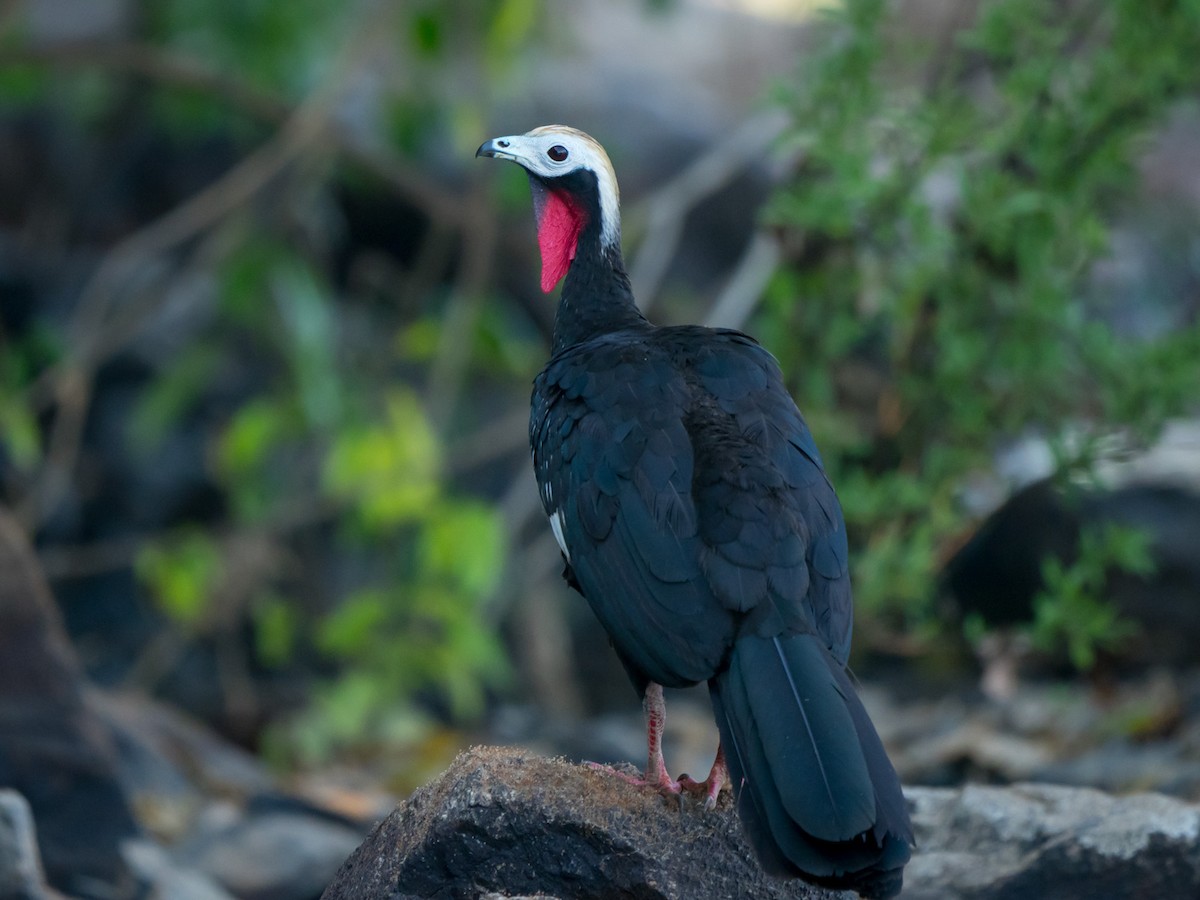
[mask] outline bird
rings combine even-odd
[[[483,142],[475,155],[514,162],[529,175],[541,262],[541,289],[550,294],[561,280],[550,359],[533,383],[529,439],[540,500],[563,558],[565,579],[590,605],[642,700],[648,732],[645,776],[627,779],[669,794],[697,793],[710,810],[727,782],[745,833],[764,871],[876,899],[898,894],[915,839],[900,782],[847,670],[853,622],[848,543],[843,513],[808,426],[787,390],[777,360],[752,337],[733,329],[651,324],[636,304],[622,257],[618,184],[609,156],[595,138],[570,126],[549,125]],[[664,690],[707,683],[720,739],[713,767],[704,782],[667,774],[661,742],[665,716]]]

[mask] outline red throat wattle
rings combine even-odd
[[[586,222],[584,210],[567,194],[554,191],[536,184],[533,193],[539,245],[542,261],[541,289],[548,294],[566,274],[571,262],[575,257],[578,238]]]

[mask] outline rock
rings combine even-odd
[[[37,847],[32,815],[28,803],[22,795],[10,789],[0,789],[0,896],[6,900],[50,900],[58,895],[49,891],[45,883]]]
[[[148,884],[155,885],[152,897],[173,900],[234,900],[233,896],[217,885],[213,880],[198,872],[182,866],[160,846],[152,841],[139,839],[128,842],[125,846],[125,855],[132,869]]]
[[[416,897],[541,896],[568,898],[642,898],[648,900],[723,898],[851,898],[856,895],[817,889],[798,881],[764,876],[744,839],[731,801],[726,794],[716,810],[708,812],[694,798],[673,799],[627,785],[612,776],[558,759],[545,759],[516,748],[477,748],[462,753],[442,776],[417,792],[380,823],[343,866],[323,895],[323,900],[397,900]]]
[[[1136,631],[1100,655],[1105,667],[1138,671],[1161,665],[1184,667],[1200,664],[1200,557],[1195,552],[1194,536],[1200,528],[1200,493],[1181,484],[1136,482],[1111,490],[1063,490],[1049,477],[1022,488],[997,509],[945,566],[944,583],[962,615],[976,614],[990,627],[1026,625],[1033,620],[1035,597],[1044,586],[1041,567],[1048,556],[1072,563],[1078,558],[1081,536],[1085,529],[1113,526],[1136,529],[1146,536],[1154,570],[1142,576],[1113,570],[1105,578],[1102,594],[1122,617],[1137,626]],[[1065,655],[1054,654],[1041,661],[1059,669],[1067,662]]]
[[[116,755],[111,736],[84,700],[84,678],[35,557],[17,522],[0,508],[0,784],[16,789],[29,801],[37,826],[38,842],[49,882],[67,893],[114,898],[135,897],[141,889],[121,856],[120,843],[140,833],[116,775]]]
[[[184,900],[313,900],[359,841],[366,828],[281,791],[261,763],[181,715],[143,696],[107,693],[87,684],[36,560],[17,524],[0,508],[0,785],[13,787],[27,819],[30,807],[48,882],[69,895],[107,900],[133,900],[151,896]],[[20,816],[6,800],[0,808],[0,876],[17,885],[33,884],[26,845],[4,833],[33,835],[33,829],[19,830]],[[0,879],[0,900],[46,900],[59,894],[22,892]],[[232,813],[216,827],[205,816],[217,795]],[[165,848],[147,839],[147,834],[180,847]]]
[[[92,688],[85,692],[86,703],[97,714],[113,738],[117,753],[117,772],[124,794],[128,797],[140,824],[154,836],[169,843],[186,835],[210,797],[247,799],[279,790],[260,760],[238,747],[233,746],[183,714],[147,696],[132,692],[118,693]]]
[[[261,810],[252,807],[247,814],[232,811],[223,823],[218,816],[210,826],[177,849],[174,855],[183,865],[204,875],[241,900],[311,900],[318,897],[345,859],[362,840],[362,831],[297,804],[279,803]]]
[[[968,786],[961,789],[912,788],[906,792],[912,808],[918,849],[907,869],[905,899],[914,900],[1029,900],[1037,898],[1092,900],[1103,896],[1190,900],[1200,896],[1200,807],[1154,793],[1115,797],[1096,790],[1025,783],[1009,787]]]
[[[460,755],[442,776],[416,793],[382,821],[340,869],[321,900],[403,900],[420,897],[655,898],[718,898],[853,897],[763,875],[754,861],[727,796],[712,813],[688,797],[679,803],[586,768],[511,748],[475,748]],[[1111,897],[1193,900],[1200,895],[1200,807],[1154,793],[1117,797],[1090,789],[1024,783],[1012,787],[912,788],[907,791],[919,845],[905,875],[907,900],[1083,900]]]

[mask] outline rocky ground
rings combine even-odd
[[[764,879],[752,862],[728,803],[711,816],[546,755],[559,746],[580,757],[638,760],[641,736],[637,712],[584,723],[535,723],[533,714],[511,709],[496,721],[501,738],[523,729],[530,747],[481,747],[463,754],[439,777],[393,810],[386,795],[291,784],[284,788],[253,759],[172,711],[146,700],[87,689],[83,699],[114,746],[111,784],[136,819],[108,870],[121,874],[64,881],[63,859],[89,846],[93,860],[106,845],[68,807],[46,808],[34,815],[20,792],[0,793],[0,896],[36,900],[60,896],[46,887],[33,832],[56,863],[54,881],[78,897],[168,897],[183,900],[309,900],[360,897],[527,895],[656,897],[825,896],[806,887]],[[877,686],[864,692],[906,780],[920,844],[908,871],[906,897],[1195,897],[1200,891],[1200,807],[1162,792],[1195,799],[1200,779],[1200,747],[1195,722],[1180,717],[1197,702],[1197,686],[1162,675],[1128,686],[1112,699],[1064,688],[1025,686],[1007,707],[965,697],[896,704]],[[669,721],[667,753],[681,768],[700,771],[712,749],[704,710],[687,696],[676,696]],[[1136,707],[1147,721],[1174,720],[1167,734],[1131,735],[1126,722]],[[921,788],[920,782],[949,783],[964,777],[1006,784]],[[1068,787],[1092,781],[1107,789]]]
[[[477,748],[461,755],[444,775],[416,793],[378,826],[335,876],[323,900],[397,900],[410,897],[536,896],[583,898],[809,898],[854,896],[763,876],[742,836],[729,795],[710,813],[696,800],[663,797],[578,765],[513,749]],[[1028,784],[1009,787],[912,788],[907,791],[920,847],[906,873],[906,896],[914,898],[1064,898],[1130,897],[1193,898],[1200,887],[1200,807],[1152,793],[1116,798],[1095,790]]]
[[[0,519],[0,899],[45,900],[65,896],[113,900],[296,900],[420,896],[618,896],[641,897],[818,896],[803,886],[765,880],[750,858],[728,803],[711,816],[552,757],[618,762],[641,759],[644,750],[641,717],[631,692],[627,713],[583,721],[549,720],[532,708],[500,707],[484,732],[448,742],[446,772],[403,802],[378,790],[346,789],[329,773],[283,784],[256,759],[169,708],[141,696],[105,692],[86,683],[31,550],[9,521]],[[1162,670],[1099,685],[1015,681],[1006,700],[990,699],[974,686],[924,685],[896,678],[868,680],[861,690],[907,787],[920,842],[907,874],[908,897],[1200,897],[1200,893],[1200,674]],[[669,694],[665,754],[674,771],[706,772],[717,738],[702,692]],[[472,750],[451,763],[454,747],[476,742],[510,745]]]

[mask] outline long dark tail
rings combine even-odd
[[[766,638],[748,634],[737,638],[728,668],[710,682],[710,692],[741,820],[765,870],[776,874],[797,876],[827,887],[856,890],[865,897],[886,898],[899,893],[914,837],[898,779],[879,738],[846,673],[815,636],[800,634]]]

